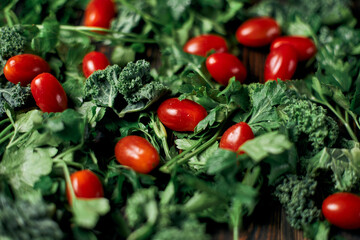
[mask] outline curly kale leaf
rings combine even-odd
[[[134,63],[130,62],[124,67],[120,74],[117,84],[117,87],[119,91],[123,96],[125,100],[129,103],[134,103],[138,101],[138,97],[134,97],[134,94],[138,92],[141,88],[152,80],[150,73],[150,63],[144,60],[140,60]]]
[[[84,92],[85,96],[91,98],[92,100],[97,106],[113,108],[115,100],[118,94],[117,83],[121,70],[121,69],[117,64],[112,66],[108,66],[105,70],[96,71],[86,80],[84,88]]]
[[[9,58],[16,55],[21,54],[24,50],[26,43],[26,37],[24,36],[24,32],[23,28],[19,25],[16,25],[12,27],[4,26],[0,28],[0,56],[5,59]]]
[[[97,106],[104,107],[110,107],[121,117],[129,112],[134,112],[142,110],[146,108],[170,90],[161,83],[150,76],[150,64],[144,60],[140,60],[134,63],[130,62],[121,70],[118,65],[109,66],[104,70],[100,70],[93,73],[86,81],[84,90],[85,96],[91,99]]]
[[[327,110],[320,106],[308,100],[293,97],[288,99],[287,104],[281,105],[278,109],[279,115],[284,123],[286,128],[289,130],[290,140],[296,143],[298,149],[300,149],[299,153],[305,153],[306,156],[313,156],[325,147],[331,147],[337,140],[339,132],[339,128],[335,120],[334,120],[327,114]]]
[[[320,211],[316,205],[314,200],[317,183],[313,178],[305,176],[306,177],[299,177],[296,175],[288,175],[276,188],[274,195],[278,198],[279,202],[283,205],[287,215],[287,218],[291,226],[297,229],[303,228],[306,225],[310,224],[320,216]]]
[[[0,87],[0,115],[2,115],[5,111],[4,105],[6,104],[12,109],[20,107],[24,105],[25,105],[31,94],[30,93],[30,88],[28,87],[21,87],[20,84],[15,85],[9,82],[2,87]]]
[[[63,234],[57,223],[50,218],[50,210],[48,206],[40,202],[35,204],[25,201],[13,201],[3,195],[0,195],[0,239],[11,239],[26,240],[31,239],[54,240],[63,239]]]

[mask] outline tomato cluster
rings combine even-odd
[[[317,50],[313,41],[309,38],[298,36],[284,36],[280,37],[281,31],[280,27],[275,20],[269,17],[257,17],[248,20],[241,24],[237,30],[235,35],[239,43],[247,47],[263,47],[271,44],[269,53],[266,59],[264,73],[265,81],[278,79],[285,80],[291,79],[297,67],[299,61],[309,60],[316,54]],[[185,44],[183,50],[188,53],[205,57],[212,51],[216,52],[207,57],[206,64],[206,68],[214,80],[222,85],[227,85],[230,78],[233,77],[242,83],[246,80],[247,71],[242,62],[234,55],[227,53],[228,47],[225,39],[220,36],[209,34],[194,37]]]

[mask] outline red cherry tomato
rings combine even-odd
[[[107,58],[104,54],[100,52],[92,51],[84,56],[82,66],[83,72],[85,77],[88,78],[94,71],[98,70],[102,70],[106,68],[110,63]]]
[[[326,198],[323,202],[322,207],[322,212],[326,219],[332,224],[338,227],[345,229],[356,229],[360,228],[360,197],[354,194],[350,193],[343,192],[339,192],[331,195]]]
[[[265,69],[264,73],[265,81],[272,80],[277,80],[278,78],[282,80],[287,80],[291,79],[296,69],[298,60],[297,59],[297,55],[296,51],[292,46],[288,45],[283,45],[270,52],[266,59],[265,64]]]
[[[232,151],[237,152],[241,145],[243,145],[245,142],[254,138],[254,134],[253,134],[252,130],[248,124],[244,122],[240,122],[232,126],[226,130],[220,140],[220,142],[219,147],[225,149],[231,150]],[[240,154],[242,153],[244,152],[240,152]]]
[[[33,79],[31,83],[31,92],[36,103],[39,108],[44,112],[61,112],[67,109],[67,97],[65,92],[62,86],[56,78],[52,75],[48,73],[42,73]]]
[[[157,111],[158,116],[161,122],[167,127],[175,131],[182,131],[180,132],[189,131],[193,131],[197,124],[207,116],[207,112],[205,108],[199,104],[193,101],[186,99],[181,101],[176,98],[172,98],[164,101],[159,107]]]
[[[103,187],[98,177],[92,171],[88,170],[81,170],[71,174],[70,178],[73,189],[76,197],[79,198],[85,199],[102,198],[104,195]],[[66,192],[67,198],[70,204],[72,203],[72,199],[69,188],[67,186]]]
[[[289,44],[290,45],[296,50],[298,56],[298,60],[300,61],[307,60],[311,58],[316,54],[317,50],[317,49],[314,43],[311,39],[305,37],[297,36],[282,36],[284,37],[279,37],[275,39],[272,43],[270,47],[271,51],[283,45]]]
[[[256,17],[258,18],[253,18],[246,21],[237,29],[236,33],[236,37],[238,42],[246,46],[253,47],[259,47],[267,45],[271,43],[276,37],[280,36],[281,32],[280,27],[274,19],[267,17]]]
[[[201,35],[193,38],[188,41],[183,48],[184,52],[200,56],[206,57],[208,52],[212,50],[214,50],[221,53],[223,52],[227,52],[228,50],[226,41],[223,37],[215,35],[207,34],[209,35]]]
[[[50,72],[51,70],[47,62],[39,56],[31,54],[24,54],[20,55],[17,55],[10,58],[6,63],[4,70],[4,74],[7,80],[15,84],[20,83],[22,87],[28,85],[38,74],[46,72]]]
[[[92,0],[87,6],[85,13],[84,25],[90,27],[94,27],[109,28],[111,20],[114,18],[115,14],[115,6],[113,1],[111,0]]]
[[[236,80],[243,83],[246,77],[247,73],[246,69],[242,63],[236,56],[229,53],[214,53],[208,57],[206,61],[206,65],[207,69],[213,78],[219,83],[226,86],[230,78],[235,76]]]
[[[126,136],[118,141],[115,147],[115,155],[118,162],[123,165],[127,166],[131,168],[137,172],[146,174],[152,171],[159,163],[160,158],[158,153],[151,143],[144,138],[137,136]]]

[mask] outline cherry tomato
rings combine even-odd
[[[225,149],[231,150],[232,151],[237,152],[241,145],[243,145],[245,142],[254,138],[254,134],[253,134],[252,130],[248,124],[244,122],[240,122],[232,126],[225,131],[220,140],[220,142],[219,147]],[[240,154],[244,153],[245,152],[240,152]]]
[[[67,109],[67,97],[65,92],[62,86],[56,78],[52,75],[48,73],[42,73],[34,78],[31,84],[31,92],[36,103],[39,108],[44,112],[61,112]]]
[[[271,43],[276,37],[280,36],[281,32],[280,27],[274,19],[267,17],[256,17],[258,18],[253,18],[246,21],[237,29],[236,33],[236,37],[238,42],[246,46],[253,47],[259,47],[267,45]]]
[[[208,57],[206,61],[206,65],[207,69],[213,78],[219,83],[226,86],[230,78],[235,76],[236,80],[243,83],[246,77],[247,73],[246,69],[242,63],[236,56],[229,53],[214,53]]]
[[[297,55],[296,51],[292,46],[288,45],[283,45],[270,52],[266,59],[265,64],[265,69],[264,73],[265,81],[272,80],[277,80],[278,78],[282,80],[287,80],[291,79],[296,69],[298,60],[297,59]]]
[[[214,50],[221,53],[223,52],[227,52],[228,50],[226,41],[223,37],[215,35],[209,34],[205,35],[200,35],[191,39],[187,42],[183,48],[183,51],[192,54],[200,56],[206,57],[208,52],[212,50]]]
[[[282,36],[284,37],[279,37],[274,40],[271,44],[271,48],[270,46],[271,51],[278,48],[278,47],[286,44],[290,44],[296,51],[298,56],[298,60],[300,61],[307,60],[311,58],[316,54],[317,50],[317,49],[314,43],[311,39],[305,37],[297,36]]]
[[[157,111],[158,116],[161,122],[167,127],[175,131],[182,131],[180,132],[189,131],[194,131],[194,130],[198,123],[202,120],[207,116],[207,112],[205,108],[199,104],[193,101],[186,99],[180,101],[180,100],[176,98],[172,98],[164,101],[159,107]]]
[[[47,62],[39,56],[31,54],[20,54],[22,55],[17,55],[10,58],[6,63],[4,70],[4,74],[6,79],[11,82],[15,84],[20,83],[22,87],[28,85],[38,74],[46,72],[50,72],[51,70]]]
[[[130,135],[132,136],[127,136],[123,138],[118,141],[115,147],[115,155],[118,162],[123,165],[127,166],[131,168],[137,172],[146,174],[152,171],[159,163],[160,158],[158,153],[151,143],[144,138],[137,136]]]
[[[85,77],[88,78],[94,71],[98,70],[102,70],[106,68],[110,63],[104,53],[93,51],[84,56],[82,66],[83,72]]]
[[[113,1],[111,0],[94,0],[90,1],[86,8],[85,13],[84,25],[90,27],[94,27],[109,28],[111,20],[114,18],[115,14],[115,6]]]
[[[79,198],[85,199],[102,198],[104,195],[103,187],[102,184],[96,174],[89,170],[81,170],[71,174],[70,178],[73,189],[76,197]],[[66,192],[67,198],[70,204],[72,203],[72,200],[69,188],[67,186]]]
[[[338,227],[345,229],[356,229],[360,228],[360,197],[354,194],[345,192],[341,192],[330,195],[323,201],[322,208],[322,212],[326,219],[332,224]]]

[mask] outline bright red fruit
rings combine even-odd
[[[127,136],[123,138],[118,141],[115,147],[115,155],[118,162],[123,165],[127,166],[131,168],[137,172],[146,174],[152,171],[159,163],[160,158],[158,153],[151,143],[144,138],[137,136]]]
[[[39,108],[44,112],[61,112],[67,109],[67,97],[65,92],[62,86],[56,78],[52,75],[48,73],[42,73],[34,78],[31,83],[31,92],[36,103]]]
[[[317,49],[314,43],[311,39],[305,37],[297,36],[282,36],[284,37],[279,37],[274,40],[271,44],[271,48],[270,46],[271,51],[272,51],[283,45],[289,44],[290,45],[296,50],[299,62],[300,61],[307,60],[311,58],[316,54],[317,50]]]
[[[81,170],[71,174],[70,178],[73,189],[76,197],[78,198],[87,199],[102,198],[104,195],[103,187],[98,177],[92,171],[88,170]],[[67,198],[70,204],[72,203],[72,200],[69,188],[67,186],[66,192]]]
[[[256,17],[258,18],[253,18],[246,21],[237,29],[236,33],[236,37],[238,42],[246,46],[253,47],[259,47],[264,46],[269,44],[277,37],[281,35],[281,30],[279,26],[275,20],[271,18],[267,17]]]
[[[39,56],[31,54],[20,54],[22,55],[17,55],[10,58],[6,63],[4,70],[4,74],[6,79],[11,82],[15,84],[20,83],[22,87],[28,85],[38,74],[46,72],[50,72],[51,70],[47,62]]]
[[[223,37],[216,35],[206,34],[208,35],[201,35],[193,38],[188,41],[183,48],[183,51],[192,54],[205,57],[206,57],[208,52],[212,50],[215,50],[215,52],[220,52],[220,53],[229,51],[228,50],[226,41]]]
[[[220,140],[220,142],[219,147],[225,149],[232,150],[230,151],[238,152],[240,146],[244,144],[245,142],[254,138],[254,134],[253,134],[252,130],[248,124],[244,122],[240,122],[232,126],[225,131]],[[240,152],[240,154],[242,153],[244,152]]]
[[[322,212],[326,219],[332,224],[338,227],[345,229],[356,229],[360,228],[360,197],[354,194],[345,192],[341,192],[330,195],[323,201],[322,208]]]
[[[157,111],[158,116],[161,122],[167,127],[175,131],[194,131],[194,130],[198,123],[202,120],[207,116],[207,112],[205,108],[199,104],[193,101],[186,99],[180,101],[180,100],[176,98],[172,98],[164,101],[159,107]]]
[[[111,20],[114,18],[115,14],[115,5],[113,1],[111,0],[92,0],[87,6],[85,13],[84,25],[90,27],[94,27],[109,28]]]
[[[236,80],[243,83],[246,78],[247,74],[247,70],[242,63],[236,56],[229,53],[214,53],[208,57],[206,61],[206,65],[207,69],[212,77],[219,83],[226,86],[230,78],[235,76]]]
[[[265,81],[272,80],[277,80],[278,78],[282,80],[287,80],[291,79],[296,69],[298,63],[296,50],[292,46],[288,45],[283,45],[270,52],[266,59],[265,65],[265,69],[264,73]]]
[[[110,63],[105,55],[106,54],[104,54],[100,52],[92,51],[84,56],[82,66],[83,72],[85,77],[88,78],[94,71],[101,70],[105,69]]]

